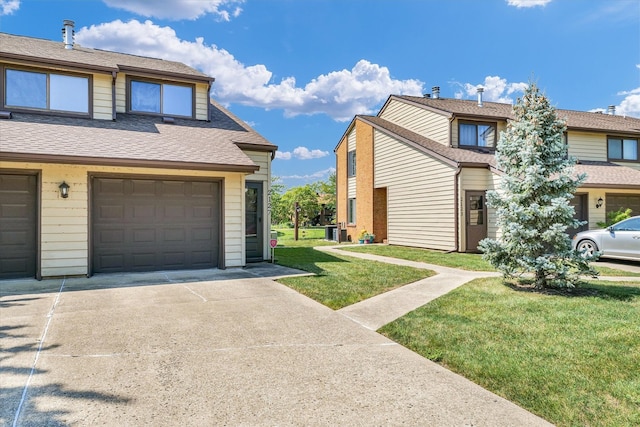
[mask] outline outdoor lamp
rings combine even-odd
[[[62,198],[68,198],[69,194],[69,191],[70,187],[67,183],[63,181],[59,186],[60,194]]]
[[[595,206],[596,208],[600,208],[602,206],[604,201],[603,200],[601,196],[597,201]]]

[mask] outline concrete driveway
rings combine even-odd
[[[525,426],[548,425],[545,421],[366,328],[272,280],[279,275],[297,272],[264,264],[255,269],[97,276],[87,279],[0,282],[0,333],[2,344],[0,352],[0,425],[31,426],[107,426],[316,425]]]

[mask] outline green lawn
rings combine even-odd
[[[294,240],[294,228],[272,228],[272,231],[277,231],[278,237],[278,247],[297,247],[302,246],[307,247],[318,246],[337,245],[337,242],[324,240],[325,236],[325,227],[310,227],[304,228],[300,227],[298,234],[298,241]]]
[[[381,333],[424,356],[435,361],[557,425],[564,426],[640,426],[640,284],[591,282],[570,294],[543,294],[506,286],[499,277],[475,280],[381,328]]]
[[[339,309],[406,284],[411,283],[434,274],[432,271],[357,259],[346,256],[330,254],[318,251],[310,247],[278,247],[275,251],[276,263],[314,273],[317,276],[283,278],[278,281],[319,302],[333,309]]]
[[[440,251],[416,248],[398,246],[376,245],[354,245],[343,249],[358,252],[364,252],[368,253],[413,261],[423,262],[448,267],[476,271],[495,271],[492,265],[483,259],[480,254],[462,253],[448,253]],[[635,273],[596,265],[595,266],[602,276],[625,276],[640,277],[640,273]]]

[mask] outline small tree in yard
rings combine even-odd
[[[597,272],[587,264],[590,260],[571,248],[571,241],[566,231],[568,227],[578,227],[584,223],[574,219],[574,209],[569,203],[577,188],[587,177],[583,174],[574,178],[573,167],[576,161],[567,155],[567,147],[563,140],[563,133],[566,128],[564,121],[558,118],[548,99],[540,91],[532,82],[514,107],[514,120],[510,121],[505,132],[501,134],[497,145],[496,158],[498,166],[503,172],[500,189],[487,193],[487,205],[496,209],[497,223],[502,233],[498,240],[485,239],[479,244],[485,258],[508,278],[528,273],[535,274],[535,288],[560,287],[574,287],[581,275],[597,276]]]

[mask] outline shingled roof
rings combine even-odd
[[[433,98],[397,95],[393,95],[389,98],[422,106],[435,112],[449,116],[459,116],[482,119],[509,120],[514,118],[512,104],[489,102],[484,102],[482,107],[478,106],[477,101],[445,98]],[[590,112],[556,109],[558,116],[566,120],[568,129],[602,132],[616,132],[625,134],[640,135],[640,118],[618,115],[612,115],[594,112]]]
[[[28,113],[13,113],[12,119],[0,120],[0,160],[40,161],[79,164],[143,166],[169,168],[255,172],[258,168],[241,148],[273,152],[278,148],[216,103],[212,101],[210,122],[176,118],[172,124],[164,124],[161,117],[131,114],[117,114],[117,121],[109,121]]]
[[[185,64],[178,62],[83,47],[77,44],[71,49],[65,49],[64,43],[41,39],[4,33],[0,33],[0,58],[9,60],[34,62],[49,65],[53,65],[107,72],[143,71],[155,74],[186,78],[197,81],[210,82],[215,79]]]

